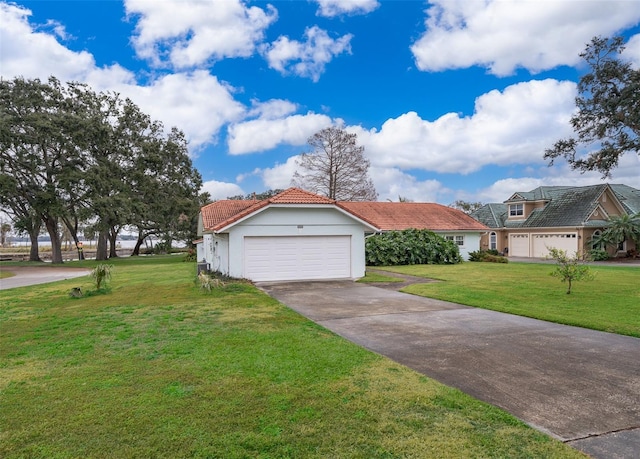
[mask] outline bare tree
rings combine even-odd
[[[377,194],[373,182],[367,173],[371,163],[364,157],[364,147],[356,145],[357,136],[337,127],[329,127],[318,132],[308,139],[308,143],[311,148],[311,152],[303,153],[297,163],[298,169],[293,176],[292,185],[339,201],[377,201]]]

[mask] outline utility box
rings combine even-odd
[[[201,272],[207,272],[210,270],[209,267],[209,263],[203,262],[199,262],[201,263],[197,263],[197,272],[198,276]]]

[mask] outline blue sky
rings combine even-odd
[[[307,150],[305,139],[324,127],[337,124],[356,134],[371,163],[370,172],[381,200],[404,198],[448,204],[458,199],[489,202],[506,200],[514,191],[526,191],[541,185],[584,185],[602,182],[599,174],[582,174],[570,170],[562,160],[549,168],[542,157],[545,148],[572,133],[568,120],[575,108],[576,82],[586,70],[578,55],[593,36],[623,34],[629,41],[623,57],[640,66],[640,4],[634,0],[473,0],[404,1],[392,0],[298,0],[280,1],[198,0],[53,1],[0,2],[0,77],[18,77],[85,81],[97,90],[117,91],[167,126],[177,126],[187,134],[194,163],[203,176],[204,188],[215,198],[288,187],[296,166],[296,156]],[[628,153],[608,181],[640,187],[640,158]]]

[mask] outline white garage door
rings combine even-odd
[[[578,250],[578,238],[576,233],[558,233],[556,234],[532,234],[533,242],[533,257],[543,258],[548,256],[549,252],[548,248],[555,248],[566,251],[568,255],[573,256]]]
[[[509,255],[516,257],[529,257],[529,234],[511,234],[509,244]]]
[[[256,281],[297,280],[330,279],[351,278],[351,236],[300,236],[296,237],[244,237],[244,277]]]

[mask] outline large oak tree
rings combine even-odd
[[[552,164],[556,158],[564,157],[573,168],[582,171],[599,171],[606,177],[617,167],[621,155],[628,153],[640,154],[640,70],[633,69],[631,63],[622,59],[619,54],[624,50],[623,37],[612,38],[594,37],[580,56],[585,60],[592,70],[580,79],[578,86],[579,95],[576,99],[577,111],[570,120],[576,136],[556,142],[552,148],[545,151],[544,157]],[[588,152],[582,155],[581,148]]]

